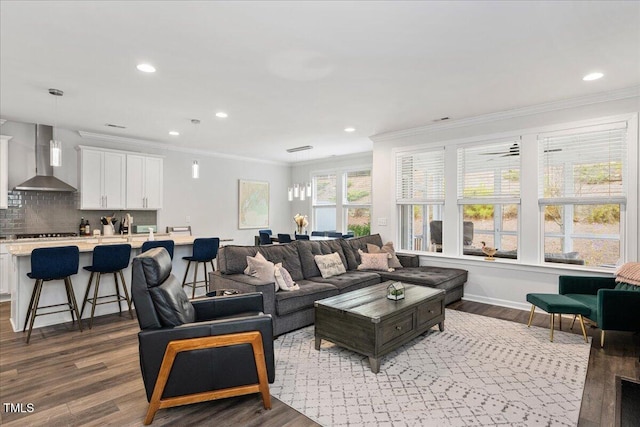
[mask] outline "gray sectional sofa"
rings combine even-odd
[[[463,297],[463,286],[467,279],[467,271],[460,269],[419,266],[418,256],[396,254],[404,268],[399,268],[392,272],[364,270],[356,269],[360,263],[359,249],[367,252],[367,242],[382,247],[382,241],[379,234],[356,238],[321,241],[295,241],[287,244],[256,246],[226,246],[220,249],[217,259],[218,271],[209,274],[211,290],[236,289],[242,292],[263,292],[265,312],[273,316],[275,336],[312,324],[314,320],[314,301],[373,285],[388,280],[394,280],[446,290],[445,305],[458,300]],[[293,291],[275,291],[274,282],[267,283],[255,277],[245,275],[244,271],[247,266],[246,256],[255,256],[258,251],[272,263],[282,263],[301,289]],[[327,254],[338,252],[347,271],[343,274],[323,279],[313,256]]]

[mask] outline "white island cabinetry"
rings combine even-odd
[[[118,151],[91,148],[80,146],[80,188],[81,196],[80,209],[125,209],[126,179],[126,154]]]
[[[127,154],[127,186],[126,209],[145,209],[154,210],[162,208],[163,196],[163,157],[133,154]]]

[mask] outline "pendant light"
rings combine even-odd
[[[287,189],[288,201],[292,201],[296,199],[303,201],[311,197],[312,193],[312,186],[311,182],[305,182],[303,183],[295,183]],[[309,150],[313,148],[313,146],[308,145],[304,146],[292,148],[285,150],[289,153],[295,153]]]
[[[192,164],[192,178],[194,179],[198,179],[199,177],[199,164],[197,160],[194,160]],[[196,141],[197,143],[198,129],[197,125],[201,124],[200,123],[200,120],[196,119],[192,119],[190,122],[196,126]]]
[[[49,94],[55,96],[54,120],[53,135],[50,141],[50,166],[54,167],[58,167],[62,166],[62,150],[61,141],[56,139],[57,117],[57,103],[58,97],[62,97],[64,93],[62,90],[52,88],[48,90]]]

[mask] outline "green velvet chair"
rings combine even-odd
[[[636,332],[640,331],[640,317],[637,312],[640,307],[640,286],[635,286],[624,283],[616,283],[615,278],[597,277],[559,276],[559,293],[582,303],[590,308],[590,314],[585,316],[596,324],[601,330],[601,347],[604,347],[605,331],[609,330],[618,331],[631,331]]]

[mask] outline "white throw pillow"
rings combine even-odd
[[[396,270],[389,267],[389,254],[384,252],[371,254],[370,253],[366,253],[359,249],[358,251],[360,255],[362,263],[356,268],[359,270],[371,270],[386,271],[390,272]]]
[[[248,266],[244,272],[247,275],[258,278],[265,282],[270,283],[275,283],[274,263],[268,261],[261,253],[257,253],[255,257],[246,256]],[[276,282],[276,291],[278,290]]]
[[[274,268],[275,281],[276,285],[276,291],[279,289],[283,291],[289,291],[300,290],[299,285],[294,282],[290,274],[282,265],[282,263],[277,263]]]
[[[389,267],[394,268],[401,268],[403,267],[396,255],[394,247],[392,242],[387,242],[381,247],[371,244],[367,244],[367,251],[372,254],[379,253],[389,253]]]
[[[314,258],[323,278],[327,278],[345,273],[347,272],[338,252],[336,252],[326,255],[315,255]]]

